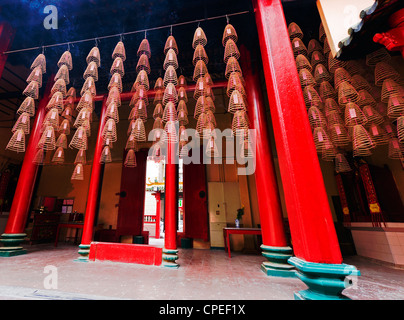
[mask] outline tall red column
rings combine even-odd
[[[248,107],[248,115],[250,119],[251,129],[255,129],[255,134],[256,152],[255,156],[256,162],[255,177],[262,236],[262,243],[263,256],[267,258],[270,262],[264,262],[261,266],[262,270],[268,275],[281,276],[294,276],[293,266],[287,263],[288,258],[292,256],[292,250],[287,244],[284,228],[282,209],[272,152],[267,124],[266,113],[263,97],[261,90],[257,65],[253,65],[250,53],[244,45],[240,47],[241,56],[240,61],[244,76],[247,95]]]
[[[253,0],[257,27],[273,127],[286,205],[295,257],[289,258],[288,262],[297,268],[297,275],[310,289],[295,294],[296,299],[341,299],[345,298],[340,292],[349,285],[349,281],[344,281],[345,276],[360,274],[355,267],[342,264],[342,258],[319,163],[312,136],[302,92],[283,11],[281,0]]]
[[[0,241],[6,246],[0,249],[0,256],[12,256],[27,253],[19,244],[25,239],[25,228],[37,175],[38,167],[33,161],[37,151],[37,146],[42,134],[41,129],[46,112],[46,106],[49,100],[49,95],[53,82],[49,80],[45,90],[44,96],[39,103],[31,130],[30,137],[26,149],[24,158],[19,177],[5,231]],[[51,75],[49,79],[53,79]]]
[[[8,51],[11,47],[14,35],[14,31],[10,25],[10,24],[4,21],[0,23],[0,78],[2,77],[2,73],[7,59],[7,55],[2,53]]]
[[[163,252],[163,266],[174,268],[180,266],[174,261],[178,259],[178,253],[176,241],[177,232],[176,217],[178,208],[177,197],[177,170],[175,160],[175,142],[167,142],[167,148],[165,170],[165,210],[164,214],[165,228],[165,238]]]
[[[98,203],[99,201],[98,197],[101,186],[101,176],[103,168],[103,165],[100,161],[103,148],[103,139],[102,134],[106,118],[106,111],[107,107],[106,102],[106,97],[104,97],[101,110],[100,118],[100,122],[98,130],[92,165],[89,189],[88,192],[82,237],[78,252],[80,256],[79,260],[88,260],[90,245],[93,238],[95,215],[96,217]]]

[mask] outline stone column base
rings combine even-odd
[[[304,282],[309,288],[295,293],[295,300],[349,300],[351,299],[342,294],[343,290],[356,284],[356,277],[360,275],[360,271],[354,266],[345,264],[329,264],[308,262],[302,259],[296,257],[292,257],[287,261],[291,264],[295,266],[297,270],[296,274],[298,278]]]
[[[180,266],[174,261],[178,259],[178,250],[174,249],[169,249],[163,248],[163,252],[162,257],[163,261],[162,262],[163,267],[173,268],[177,268]]]
[[[286,277],[296,277],[294,266],[288,263],[288,259],[292,257],[292,252],[293,254],[292,248],[288,247],[276,247],[261,245],[261,249],[263,250],[262,255],[269,260],[264,262],[263,262],[261,266],[261,270],[269,276]]]
[[[88,262],[89,260],[90,245],[89,244],[87,245],[81,244],[80,243],[78,252],[80,256],[79,258],[75,259],[75,261],[84,262]]]
[[[20,243],[24,241],[26,235],[25,233],[11,234],[6,234],[6,233],[1,235],[0,241],[4,246],[0,248],[0,257],[9,257],[25,254],[28,252],[21,245],[20,247]]]

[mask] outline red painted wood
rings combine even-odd
[[[223,232],[225,247],[225,252],[227,249],[229,258],[231,258],[230,245],[230,235],[233,234],[255,235],[262,235],[262,230],[259,228],[223,228]]]
[[[128,263],[132,263],[150,265],[161,265],[162,259],[162,247],[155,247],[147,245],[133,244],[116,243],[100,242],[92,242],[90,246],[89,259],[91,261],[108,261]]]
[[[179,166],[174,162],[175,156],[175,144],[171,143],[167,143],[167,153],[165,169],[165,208],[164,212],[165,230],[165,243],[164,245],[165,249],[170,249],[174,250],[177,249],[177,244],[176,240],[177,236],[177,224],[178,202],[177,198],[178,182],[177,177],[178,171],[176,167]]]
[[[183,195],[184,217],[184,228],[185,238],[202,239],[205,241],[209,240],[208,218],[207,199],[206,174],[206,168],[205,164],[195,164],[191,163],[183,166]]]
[[[46,108],[49,98],[50,91],[53,85],[53,81],[49,80],[46,86],[44,96],[39,103],[36,112],[25,154],[18,181],[5,231],[6,234],[24,233],[27,218],[38,169],[38,165],[33,162],[35,156],[37,151],[37,146],[42,134],[41,129],[46,112]],[[51,75],[49,79],[53,79],[55,75]]]
[[[292,238],[294,254],[299,258],[312,262],[338,264],[342,262],[342,258],[321,171],[310,128],[304,101],[282,7],[281,0],[253,0],[254,8],[269,102],[281,175]]]
[[[141,150],[136,153],[136,158],[137,166],[133,168],[122,166],[121,184],[118,214],[117,225],[117,236],[128,235],[136,236],[141,235],[143,228],[144,206],[145,202],[146,174],[147,154],[148,154],[147,150]]]
[[[8,51],[11,47],[15,32],[14,31],[10,24],[4,21],[0,23],[0,80],[6,63],[7,57],[7,55],[1,53]]]

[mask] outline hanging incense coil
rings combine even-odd
[[[64,119],[61,123],[58,130],[60,133],[68,135],[70,134],[70,123],[68,119]]]
[[[161,103],[158,103],[155,107],[153,114],[153,118],[156,119],[156,118],[160,118],[164,115],[163,114],[164,111]]]
[[[371,105],[367,105],[363,107],[362,110],[367,119],[367,121],[373,123],[378,124],[382,124],[380,123],[384,122],[384,117],[379,114]]]
[[[183,125],[182,124],[179,128],[179,141],[182,142],[188,142],[189,139],[188,134],[186,131],[186,127]]]
[[[311,73],[313,69],[311,64],[307,58],[307,57],[301,54],[299,54],[296,58],[295,60],[296,64],[297,70],[300,71],[303,69],[306,69]]]
[[[229,100],[228,111],[228,112],[233,113],[234,113],[239,110],[246,110],[245,100],[244,99],[242,95],[238,90],[234,90],[231,95]]]
[[[329,139],[328,135],[326,131],[323,127],[317,127],[313,129],[313,137],[317,153],[321,153],[325,143],[329,141]]]
[[[34,99],[38,99],[39,95],[39,83],[35,81],[31,81],[24,90],[23,93],[24,96],[30,97]]]
[[[337,69],[340,68],[345,68],[347,63],[345,62],[347,61],[342,61],[337,59],[332,56],[332,54],[329,54],[328,59],[328,68],[330,73],[333,74],[334,74]]]
[[[86,79],[89,77],[91,77],[95,80],[93,81],[98,81],[98,70],[97,65],[95,61],[91,61],[87,66],[85,71],[83,75],[83,78]]]
[[[82,95],[86,92],[88,91],[94,96],[96,96],[96,91],[95,80],[91,77],[87,77],[82,87],[80,94]]]
[[[320,51],[314,51],[311,56],[311,58],[310,62],[311,66],[315,68],[316,65],[319,64],[323,64],[321,65],[327,66],[327,61],[322,52]]]
[[[117,123],[119,122],[119,118],[118,107],[116,103],[114,101],[107,106],[106,114],[106,118],[108,119],[112,119]]]
[[[313,106],[308,109],[308,116],[309,122],[312,128],[318,127],[320,126],[325,127],[327,126],[327,122],[324,116],[318,108],[314,106]]]
[[[74,123],[74,127],[78,128],[79,127],[83,124],[83,122],[87,120],[91,121],[91,117],[92,113],[91,109],[87,108],[82,108],[79,113]]]
[[[357,104],[350,102],[346,104],[345,111],[345,125],[348,126],[362,125],[366,124],[367,120],[366,116],[364,114]]]
[[[14,125],[12,129],[12,132],[14,132],[20,129],[22,129],[25,135],[30,133],[30,117],[28,113],[22,113],[17,120]]]
[[[108,90],[111,90],[112,86],[113,87],[119,88],[118,89],[121,94],[122,90],[122,81],[121,77],[119,73],[114,73],[111,78],[108,85]]]
[[[389,140],[389,137],[383,128],[379,125],[375,123],[371,123],[368,127],[368,131],[371,138],[374,143],[378,146],[387,144]]]
[[[41,68],[42,74],[45,74],[46,72],[46,59],[44,54],[39,54],[35,59],[31,65],[30,69],[33,70],[37,67],[39,66]]]
[[[56,108],[60,114],[61,113],[62,113],[64,109],[64,101],[63,94],[60,92],[55,92],[52,96],[48,103],[47,102],[46,109],[48,110],[54,108]]]
[[[228,79],[231,73],[233,72],[237,72],[241,74],[242,76],[242,71],[238,62],[234,57],[230,57],[226,65],[225,76]]]
[[[363,76],[356,74],[351,77],[351,85],[358,91],[363,89],[369,92],[373,91],[372,90],[372,86],[369,83]]]
[[[116,57],[111,66],[110,70],[110,74],[119,73],[123,78],[124,74],[125,74],[123,61],[121,57]]]
[[[115,86],[112,86],[109,90],[109,91],[106,103],[107,105],[112,102],[115,102],[119,108],[120,105],[121,107],[121,100],[120,95],[119,88]],[[91,98],[92,100],[92,96],[90,94]]]
[[[348,60],[350,61],[347,61],[345,68],[349,73],[352,76],[357,74],[361,74],[364,70],[362,66],[360,65],[358,61],[352,60]]]
[[[208,74],[208,71],[205,62],[202,60],[198,60],[198,61],[195,66],[193,76],[193,80],[196,81],[199,79],[197,78],[203,77]]]
[[[133,95],[129,105],[132,106],[136,105],[139,100],[142,100],[146,106],[150,103],[149,102],[147,91],[145,87],[141,85],[138,85],[134,94]]]
[[[392,123],[388,120],[386,120],[381,126],[386,132],[386,133],[389,137],[394,138],[396,136],[397,130],[394,124]]]
[[[206,113],[207,110],[209,110],[209,107],[207,98],[204,96],[200,96],[197,101],[195,106],[194,113],[194,118],[197,119],[201,113]]]
[[[186,76],[180,75],[178,78],[178,86],[181,87],[186,88],[187,86],[187,81],[185,77]]]
[[[158,124],[159,126],[161,123],[161,127],[157,128],[154,129],[150,131],[149,136],[149,141],[160,141],[165,135],[166,134],[164,130],[164,124],[159,122]]]
[[[397,135],[400,143],[404,144],[404,116],[400,116],[397,120]]]
[[[316,80],[315,79],[312,75],[310,71],[307,69],[303,69],[299,71],[299,77],[300,83],[302,87],[309,86],[316,86],[317,84]]]
[[[171,34],[167,39],[165,44],[164,51],[165,56],[171,48],[175,53],[177,56],[179,52],[178,49],[178,47],[175,39]]]
[[[391,60],[391,56],[390,55],[385,48],[381,48],[373,52],[366,55],[366,61],[365,59],[366,65],[374,67],[377,63],[382,62],[387,62]]]
[[[337,99],[337,92],[335,91],[333,86],[327,81],[322,81],[320,84],[319,89],[320,95],[323,101],[326,101],[328,98]]]
[[[392,66],[385,62],[378,62],[375,67],[375,73],[374,71],[375,77],[375,85],[378,86],[382,86],[385,79],[391,79],[397,82],[400,78],[400,75]]]
[[[333,125],[338,124],[344,126],[344,121],[338,111],[332,111],[328,113],[326,117],[327,121],[327,123],[328,127],[331,127]]]
[[[55,143],[57,148],[61,148],[66,149],[67,147],[67,137],[65,133],[61,133],[56,141],[56,143]]]
[[[325,66],[321,64],[317,64],[314,71],[314,77],[317,83],[321,83],[323,81],[332,81],[333,79],[331,75],[327,70]]]
[[[323,43],[323,52],[325,56],[329,55],[329,54],[331,51],[330,44],[329,46],[328,38],[325,36]]]
[[[116,142],[117,140],[116,124],[114,120],[112,119],[108,119],[105,123],[102,133],[102,136],[104,141],[108,139],[110,139],[111,142]]]
[[[162,103],[164,94],[164,90],[160,90],[160,89],[156,91],[155,94],[153,103],[156,105],[160,103]]]
[[[162,119],[164,122],[173,121],[177,120],[177,113],[175,104],[173,102],[169,101],[166,105],[164,109],[164,111]]]
[[[182,110],[178,112],[177,118],[180,125],[187,125],[189,123],[188,118],[187,112],[186,114],[184,111],[185,110]]]
[[[167,121],[165,125],[163,138],[162,140],[169,143],[177,142],[178,141],[177,128],[177,122],[175,121]]]
[[[176,69],[178,68],[178,63],[177,56],[174,50],[173,49],[169,49],[167,53],[164,61],[163,68],[165,71],[169,66],[173,66],[175,70]]]
[[[362,125],[358,124],[353,127],[353,134],[352,138],[353,152],[354,157],[361,156],[367,156],[371,155],[373,150],[376,146],[376,145],[371,138],[369,134],[366,130]]]
[[[302,40],[298,38],[294,38],[292,41],[292,48],[295,58],[300,54],[301,54],[307,57],[308,53],[307,49]]]
[[[375,109],[384,117],[387,117],[387,104],[386,104],[382,102],[378,102],[376,105]]]
[[[63,65],[66,65],[69,71],[73,69],[72,56],[70,52],[71,51],[65,51],[62,55],[57,64],[57,65],[59,68]]]
[[[293,22],[291,22],[288,26],[288,31],[289,37],[291,41],[295,38],[303,39],[304,34],[303,33],[301,29],[297,23]]]
[[[327,161],[332,161],[334,160],[337,153],[336,149],[332,142],[329,140],[327,141],[326,141],[322,149],[321,154],[322,160]]]
[[[180,100],[177,107],[177,113],[181,112],[182,111],[187,115],[188,115],[188,111],[187,107],[186,102],[185,100]]]
[[[199,135],[202,136],[203,136],[203,130],[208,129],[208,126],[209,122],[206,113],[201,113],[198,118],[196,126],[196,129]]]
[[[153,125],[153,130],[164,129],[164,124],[162,118],[158,117],[156,117],[154,122]]]
[[[335,146],[343,148],[349,145],[351,140],[350,139],[348,135],[348,133],[343,124],[334,124],[329,127],[329,136]]]
[[[178,98],[180,102],[183,101],[184,101],[184,103],[188,102],[188,98],[186,90],[184,87],[180,87],[178,90],[177,95],[178,93]]]
[[[151,55],[151,51],[149,42],[146,38],[142,40],[140,44],[136,55],[140,57],[143,53],[144,54],[150,59]]]
[[[144,124],[142,120],[141,119],[137,119],[133,124],[133,126],[131,130],[131,135],[133,135],[136,141],[140,142],[145,141],[146,141],[146,134]]]
[[[27,113],[31,117],[35,115],[35,102],[34,98],[27,96],[21,104],[18,110],[17,109],[17,114]]]
[[[58,111],[56,108],[52,108],[46,115],[44,119],[43,124],[45,126],[51,126],[55,129],[57,130],[59,126],[59,116]]]
[[[69,145],[69,147],[73,149],[74,148],[80,150],[87,150],[87,136],[86,129],[83,127],[79,127],[76,131]]]
[[[115,58],[120,57],[124,62],[126,59],[126,52],[124,44],[122,41],[119,41],[115,47],[113,52],[112,55],[112,59],[117,59]]]
[[[144,70],[140,70],[138,74],[137,75],[135,82],[136,85],[140,85],[144,87],[146,91],[147,90],[151,89],[150,88],[147,72]]]
[[[41,137],[38,143],[38,148],[41,148],[45,150],[53,150],[56,148],[55,131],[53,126],[47,126],[43,132]]]
[[[39,89],[41,86],[42,88],[42,70],[41,66],[36,66],[31,72],[26,81],[28,83],[32,81],[36,81],[38,84]]]
[[[229,78],[228,81],[226,93],[230,98],[231,94],[234,90],[238,90],[239,91],[245,96],[245,91],[242,80],[239,72],[235,72],[231,73]]]
[[[235,42],[231,39],[229,39],[226,43],[224,55],[224,62],[227,63],[230,57],[233,57],[238,60],[240,57],[240,52]]]
[[[388,157],[391,159],[403,159],[404,155],[404,147],[399,141],[397,138],[393,138],[389,140],[388,153]]]
[[[315,106],[321,106],[322,102],[321,98],[317,91],[315,90],[313,86],[309,85],[303,88],[303,94],[306,106],[306,107]]]
[[[112,162],[112,157],[110,149],[111,148],[107,145],[103,148],[100,159],[100,163],[108,163]]]
[[[52,162],[58,164],[62,164],[64,161],[64,149],[62,147],[58,147],[55,152],[52,158]]]
[[[344,112],[344,109],[341,109],[337,102],[332,98],[327,98],[326,100],[325,98],[324,109],[325,114],[327,117],[329,113],[333,111],[340,113]]]
[[[352,85],[347,82],[348,81],[343,81],[340,85],[338,89],[338,103],[341,105],[345,105],[350,102],[357,102],[359,99],[359,95]]]
[[[339,67],[341,68],[337,68],[334,73],[334,85],[336,90],[338,90],[339,85],[344,82],[346,82],[350,83],[351,81],[351,76],[345,68]]]
[[[129,116],[129,119],[131,119],[135,120],[140,118],[141,120],[145,122],[147,119],[147,112],[146,105],[143,100],[138,100],[134,107],[133,107]]]
[[[206,83],[204,79],[204,77],[199,77],[196,82],[196,84],[194,92],[194,98],[197,100],[200,96],[204,95],[205,96],[207,95],[207,91],[209,86]]]
[[[243,139],[241,143],[240,154],[241,158],[247,159],[251,159],[254,158],[254,150],[252,146],[253,145],[251,141],[248,139]]]
[[[125,150],[132,149],[135,151],[137,151],[138,150],[137,143],[133,135],[129,135],[129,136],[126,143]]]
[[[201,60],[205,62],[205,64],[208,64],[209,60],[204,47],[202,45],[198,45],[195,49],[193,56],[193,65],[196,65],[197,62]]]
[[[136,67],[136,71],[138,74],[141,70],[145,70],[147,74],[150,74],[151,70],[148,56],[146,54],[142,54],[139,59]]]
[[[90,51],[86,58],[87,65],[88,64],[92,63],[90,62],[95,62],[96,66],[99,67],[100,65],[100,52],[98,47],[93,47]]]
[[[207,72],[204,76],[205,83],[209,86],[209,87],[213,85],[213,81],[210,74],[208,73]]]
[[[166,87],[168,83],[172,83],[175,87],[178,83],[178,80],[176,71],[174,67],[170,65],[166,70],[165,72],[164,79],[164,84]]]
[[[386,103],[388,102],[390,97],[404,97],[404,88],[395,81],[393,79],[387,78],[389,79],[384,80],[382,86],[381,97],[381,101]]]
[[[69,71],[67,65],[62,65],[59,69],[57,73],[54,78],[55,81],[59,79],[63,79],[64,80],[66,85],[68,85],[70,82],[69,75]]]
[[[76,164],[80,163],[84,165],[85,163],[86,165],[86,155],[85,150],[79,150],[76,155],[74,162],[74,164]]]
[[[125,158],[124,165],[126,167],[135,167],[137,166],[135,152],[133,149],[129,149]]]
[[[13,134],[6,147],[7,151],[8,150],[14,151],[18,153],[21,152],[25,152],[25,135],[23,129],[17,129]]]
[[[164,83],[162,78],[160,76],[156,81],[154,86],[154,90],[164,89]]]
[[[54,84],[51,89],[50,95],[52,96],[55,92],[61,92],[63,95],[63,97],[66,97],[66,92],[67,94],[66,88],[66,84],[64,80],[62,79],[58,79]]]
[[[313,52],[318,51],[318,52],[323,50],[323,48],[319,41],[315,39],[311,39],[308,44],[307,48],[308,52],[308,55],[311,56]]]
[[[205,46],[207,43],[207,39],[205,34],[202,28],[200,27],[198,27],[195,31],[192,44],[192,48],[195,49],[198,45]]]
[[[346,158],[342,153],[338,153],[335,157],[335,172],[337,173],[341,173],[353,171],[349,164]]]
[[[387,116],[391,119],[395,119],[399,117],[404,115],[404,97],[394,96],[393,96],[389,98],[387,109]]]
[[[373,107],[375,107],[377,104],[376,100],[373,97],[369,92],[363,89],[358,91],[359,98],[357,102],[356,103],[361,107],[365,107],[363,106],[369,105]]]
[[[240,111],[236,111],[233,117],[232,124],[232,130],[234,135],[236,136],[240,135],[243,130],[248,129],[249,129],[249,122],[247,114],[244,110],[238,110]]]
[[[180,141],[179,146],[179,158],[182,159],[186,157],[188,157],[189,153],[189,149],[186,141]]]
[[[81,97],[76,107],[76,110],[79,111],[84,108],[89,108],[87,109],[93,110],[94,108],[93,96],[90,91],[86,91]]]
[[[206,149],[205,150],[205,154],[209,157],[217,157],[219,156],[219,152],[214,137],[210,137],[207,143]]]
[[[149,152],[150,156],[148,156],[148,160],[151,160],[158,163],[164,159],[164,156],[162,151],[163,147],[163,144],[160,142],[156,142],[156,143],[152,145]]]
[[[217,125],[216,120],[214,115],[212,111],[211,110],[207,110],[206,113],[208,121],[212,123],[214,126],[215,128]]]
[[[36,164],[37,165],[43,165],[45,164],[45,160],[46,152],[42,149],[38,149],[36,152],[36,153],[32,162]]]
[[[78,163],[74,169],[73,173],[71,177],[71,180],[80,180],[78,181],[84,180],[84,174],[83,165],[80,163]]]
[[[225,28],[223,34],[222,39],[222,43],[225,47],[227,40],[232,39],[235,43],[238,41],[238,37],[237,33],[235,29],[232,25],[228,23]]]
[[[64,119],[62,122],[65,120],[70,123],[71,121],[72,123],[73,117],[73,112],[72,108],[68,107],[66,107],[63,111],[61,115],[62,119],[63,117]]]

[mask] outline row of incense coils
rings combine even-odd
[[[308,110],[308,118],[313,131],[313,136],[317,151],[325,161],[335,161],[336,172],[343,172],[351,170],[345,156],[347,151],[352,151],[354,156],[370,156],[377,145],[389,144],[388,157],[394,159],[402,159],[404,150],[404,89],[401,84],[401,79],[399,74],[390,63],[391,57],[385,49],[380,49],[367,55],[364,61],[357,60],[343,61],[333,58],[322,23],[319,30],[319,40],[311,39],[306,47],[303,42],[303,33],[297,24],[292,22],[288,27],[289,34],[305,102]],[[396,120],[397,128],[393,125]]]

